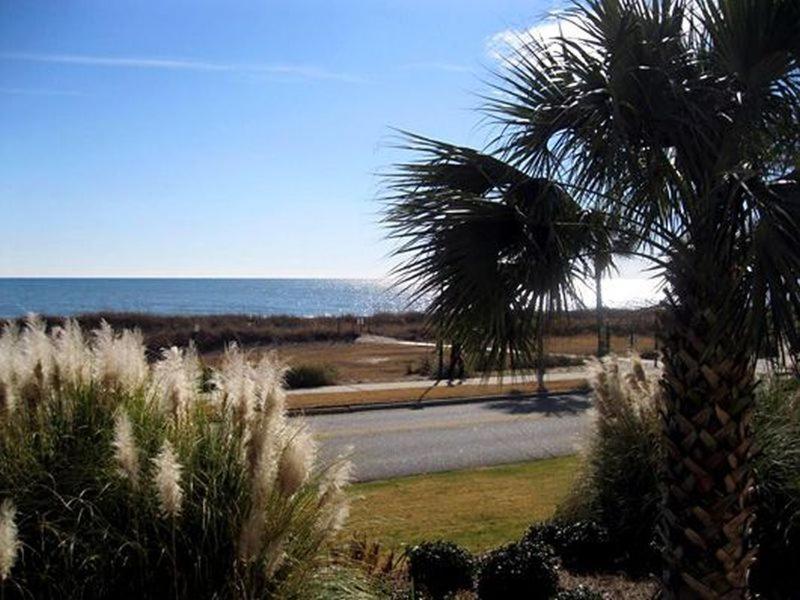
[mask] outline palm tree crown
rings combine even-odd
[[[713,284],[684,278],[696,269],[687,263],[704,256],[710,263],[705,271],[726,278],[724,305],[734,314],[748,342],[757,346],[774,336],[798,343],[797,319],[800,303],[798,234],[800,230],[798,177],[800,94],[798,4],[791,0],[699,1],[592,0],[575,4],[560,16],[573,36],[528,37],[506,58],[486,110],[501,127],[485,153],[409,134],[406,147],[420,155],[420,160],[402,164],[391,178],[387,220],[393,237],[401,239],[399,279],[434,297],[431,315],[452,334],[474,340],[473,350],[497,347],[497,355],[526,351],[528,311],[564,308],[592,256],[605,252],[614,233],[638,242],[630,251],[653,260],[673,286]],[[612,228],[599,226],[589,211],[607,213],[616,225]]]
[[[532,353],[543,314],[562,309],[574,296],[574,285],[619,238],[627,241],[627,251],[648,258],[666,279],[662,334],[665,358],[665,442],[674,460],[666,477],[665,542],[670,574],[666,588],[679,597],[739,597],[751,555],[743,551],[744,524],[751,514],[744,499],[751,483],[748,419],[753,397],[755,357],[767,347],[800,346],[800,4],[794,0],[576,0],[560,17],[564,28],[553,38],[522,34],[520,42],[506,55],[485,108],[498,133],[483,152],[408,134],[406,146],[418,159],[400,165],[390,178],[386,221],[398,245],[400,280],[421,294],[431,294],[430,317],[443,336],[459,340],[468,352],[486,355],[499,366]]]

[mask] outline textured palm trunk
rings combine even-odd
[[[751,425],[754,395],[754,358],[738,332],[737,324],[710,307],[720,305],[712,300],[719,297],[717,291],[701,293],[691,284],[676,290],[681,300],[668,306],[661,325],[661,339],[664,356],[663,397],[663,423],[668,461],[664,475],[664,509],[661,529],[665,550],[664,593],[669,599],[737,599],[746,597],[746,576],[756,549],[747,547],[746,532],[753,510],[749,500],[753,483],[750,459],[753,448]]]
[[[594,264],[595,294],[596,298],[596,319],[597,341],[597,357],[605,356],[608,352],[605,342],[603,327],[605,318],[604,313],[604,308],[602,292],[602,277],[603,271],[601,267],[600,259],[596,257]]]

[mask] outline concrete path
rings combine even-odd
[[[312,388],[290,390],[286,393],[290,395],[297,394],[324,394],[360,391],[372,391],[406,389],[422,389],[437,386],[446,387],[450,385],[447,381],[425,380],[403,380],[399,381],[345,384]],[[545,381],[553,381],[579,379],[586,376],[585,369],[568,373],[548,373],[545,377]],[[494,384],[502,382],[500,377],[493,376],[487,379],[481,378],[469,378],[452,383],[454,387],[465,384]],[[505,383],[521,383],[536,382],[536,377],[532,375],[511,377],[507,376],[501,379]]]
[[[286,393],[290,395],[299,394],[303,395],[361,391],[373,391],[407,389],[422,389],[436,386],[443,387],[449,386],[448,382],[443,380],[400,380],[402,381],[357,383],[291,390]],[[592,371],[586,367],[560,367],[547,370],[545,377],[545,382],[565,381],[590,378]],[[475,377],[452,383],[456,387],[463,384],[472,385],[506,383],[527,383],[536,382],[536,377],[533,373],[529,375],[507,375],[503,377],[493,376],[487,378]],[[621,356],[618,360],[623,371],[627,371],[630,360]],[[648,372],[655,372],[658,368],[653,366],[653,361],[645,361],[645,367]]]
[[[366,481],[422,473],[500,464],[574,453],[579,449],[591,422],[591,402],[589,396],[577,394],[536,398],[518,398],[460,405],[380,410],[345,414],[305,417],[320,442],[323,461],[350,449],[357,481]]]

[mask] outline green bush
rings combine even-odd
[[[441,541],[434,541],[424,543],[411,547],[407,552],[409,564],[409,572],[413,582],[415,590],[425,591],[434,600],[444,599],[462,590],[472,589],[474,565],[472,555],[465,549],[451,542]]]
[[[753,542],[759,545],[759,553],[750,577],[753,592],[766,599],[796,598],[800,568],[800,387],[797,380],[772,379],[759,390],[754,429],[761,452],[756,458],[755,471],[757,486],[757,510],[753,528]]]
[[[552,548],[561,560],[563,566],[572,571],[581,572],[601,570],[610,568],[621,552],[611,544],[609,532],[605,527],[593,521],[582,520],[568,523],[549,522],[541,524],[537,524],[528,529],[522,538],[523,542],[529,542],[547,544]]]
[[[657,568],[659,557],[653,541],[659,515],[661,494],[658,480],[664,453],[660,445],[661,431],[657,405],[658,383],[645,375],[640,361],[634,357],[631,372],[623,375],[614,357],[597,364],[592,382],[597,415],[582,475],[566,501],[558,508],[557,519],[565,523],[580,521],[594,523],[608,532],[608,545],[603,555],[610,559],[609,552],[616,552],[614,558],[631,572],[647,572]]]
[[[523,542],[541,543],[549,546],[555,550],[557,550],[561,542],[563,524],[553,521],[545,521],[547,522],[536,523],[529,527],[522,537]]]
[[[139,334],[130,331],[115,334],[107,325],[94,332],[89,342],[74,321],[48,334],[41,323],[32,319],[22,333],[8,326],[0,337],[0,578],[4,598],[222,598],[313,597],[325,578],[323,548],[346,517],[348,466],[344,461],[323,469],[315,461],[315,446],[305,426],[285,416],[280,367],[269,356],[252,366],[234,346],[227,351],[221,368],[205,382],[210,391],[202,392],[201,370],[195,354],[172,348],[150,366]]]
[[[610,542],[609,530],[594,521],[578,521],[565,525],[560,531],[557,540],[556,550],[564,566],[568,569],[578,572],[600,570],[610,567],[617,552]]]
[[[544,544],[529,542],[519,542],[500,547],[487,553],[481,561],[477,581],[477,591],[479,600],[548,600],[554,597],[558,589],[558,579],[555,557],[551,548]]]
[[[318,364],[302,364],[296,366],[290,367],[285,374],[285,383],[288,389],[298,389],[319,387],[337,384],[338,372],[332,365]]]
[[[562,591],[556,596],[556,600],[603,600],[603,595],[584,586],[581,585],[576,588],[569,590]]]

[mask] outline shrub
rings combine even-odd
[[[633,357],[631,372],[623,375],[614,357],[598,362],[592,382],[597,415],[585,463],[584,473],[556,516],[563,522],[585,521],[593,522],[608,532],[608,544],[602,554],[606,558],[613,551],[626,568],[633,571],[649,571],[657,565],[658,555],[653,543],[660,505],[659,475],[663,452],[660,446],[661,430],[657,404],[658,382],[647,377],[639,359]],[[576,529],[571,537],[584,538],[589,532]],[[576,541],[575,551],[590,540]]]
[[[556,596],[556,600],[603,600],[603,595],[584,586],[582,584],[576,588],[569,590],[562,591]]]
[[[545,544],[530,542],[521,542],[506,545],[487,553],[482,560],[479,571],[477,585],[478,599],[483,600],[547,600],[554,597],[558,588],[558,579],[555,557],[551,548]]]
[[[530,526],[522,536],[521,541],[527,543],[544,544],[553,548],[557,553],[561,542],[563,524],[555,521],[545,521],[547,522],[536,523]]]
[[[761,547],[750,577],[753,592],[766,599],[793,598],[797,593],[798,574],[800,570],[800,389],[797,381],[773,379],[761,387],[758,398],[754,429],[761,452],[756,458],[755,469],[757,487],[757,511],[753,529],[754,541]]]
[[[322,548],[340,526],[348,508],[345,489],[349,466],[343,460],[324,470],[316,464],[314,443],[303,423],[285,417],[281,367],[269,355],[253,366],[234,346],[227,350],[221,368],[205,383],[212,391],[201,392],[201,370],[194,352],[171,348],[149,366],[139,333],[128,331],[116,333],[104,323],[88,340],[74,321],[47,334],[42,323],[32,318],[22,332],[9,325],[0,336],[0,563],[4,595],[8,598],[102,598],[115,597],[170,598],[297,597],[312,597],[325,576],[319,568]]]
[[[574,571],[589,571],[602,569],[610,566],[616,553],[610,542],[608,530],[596,522],[583,520],[565,525],[559,532],[555,548],[565,567]]]
[[[297,389],[319,387],[336,384],[338,376],[337,370],[332,365],[318,364],[301,364],[301,365],[290,367],[285,374],[285,380],[286,386],[290,389]]]
[[[424,543],[411,547],[407,552],[409,564],[409,572],[416,589],[423,590],[432,598],[437,600],[445,598],[459,591],[471,589],[473,584],[473,573],[474,567],[472,555],[466,550],[452,542],[440,541],[433,541]]]
[[[609,533],[603,526],[593,521],[582,520],[573,522],[561,523],[552,521],[531,526],[523,536],[522,541],[550,545],[561,559],[563,565],[572,571],[587,571],[603,569],[611,566],[611,562],[618,552],[611,544]]]

